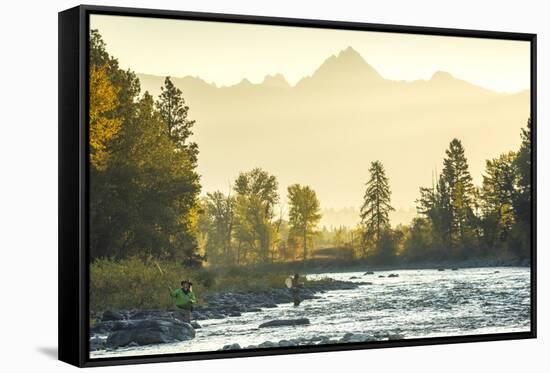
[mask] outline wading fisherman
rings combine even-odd
[[[175,304],[177,311],[181,317],[182,321],[190,323],[191,319],[191,313],[193,309],[193,306],[196,302],[196,298],[192,290],[192,283],[186,279],[181,282],[181,287],[173,290],[169,285],[170,296],[175,299]]]
[[[291,277],[291,287],[290,287],[292,294],[295,308],[296,307],[301,303],[300,294],[300,288],[302,288],[304,284],[302,284],[304,283],[299,281],[299,274],[294,272],[294,276]]]

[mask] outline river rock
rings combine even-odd
[[[90,347],[90,351],[96,351],[105,349],[106,345],[106,340],[97,336],[92,338],[91,337],[89,345]]]
[[[103,321],[99,322],[96,322],[90,329],[90,333],[93,334],[106,334],[111,331],[112,327],[115,322],[109,321]]]
[[[225,316],[220,312],[212,312],[208,315],[211,316],[208,318],[215,319],[223,319]]]
[[[297,345],[293,342],[288,340],[282,340],[278,342],[278,346],[281,347],[293,347]]]
[[[324,344],[329,343],[330,339],[330,337],[325,335],[326,336],[318,336],[311,339],[311,341],[318,342],[321,344]]]
[[[222,350],[237,350],[241,349],[241,346],[237,343],[232,343],[234,344],[230,344],[223,346]]]
[[[127,313],[127,319],[132,320],[156,319],[161,318],[165,318],[169,319],[173,317],[174,312],[169,311],[151,310],[132,310]]]
[[[358,343],[374,341],[377,339],[374,336],[360,333],[356,334],[352,333],[347,333],[339,339],[334,342],[339,343]]]
[[[111,348],[115,348],[129,346],[132,342],[139,346],[154,344],[169,343],[187,340],[191,339],[195,337],[195,331],[191,325],[174,319],[170,320],[133,320],[121,322],[112,328],[112,332],[107,339],[106,343],[106,347]]]
[[[357,334],[348,339],[348,343],[361,343],[371,341],[375,341],[375,340],[372,336],[361,334]]]
[[[115,321],[124,320],[124,316],[119,312],[110,310],[106,310],[103,314],[101,320],[104,321]]]
[[[347,341],[352,337],[353,337],[354,334],[349,332],[347,333],[346,333],[342,336],[341,340],[343,341]]]
[[[365,275],[372,275],[375,273],[371,271],[368,271],[363,274]]]
[[[395,278],[399,277],[399,274],[391,274],[387,277],[391,278]]]
[[[271,327],[292,326],[305,325],[309,325],[310,323],[309,319],[305,318],[301,318],[297,319],[288,319],[274,320],[260,324],[259,328]]]
[[[259,348],[269,348],[278,347],[278,344],[271,341],[266,341],[258,345]]]

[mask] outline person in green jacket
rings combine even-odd
[[[191,319],[191,313],[193,309],[193,306],[196,302],[196,298],[192,290],[192,284],[189,280],[181,281],[181,288],[173,289],[169,287],[170,292],[170,296],[175,299],[175,303],[176,309],[180,315],[183,321],[190,323]]]

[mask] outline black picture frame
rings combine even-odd
[[[59,360],[81,367],[241,357],[380,348],[535,338],[537,329],[536,193],[537,73],[537,34],[471,30],[319,20],[283,18],[161,10],[81,5],[59,13],[58,57],[59,105],[59,245],[58,249],[59,275]],[[89,18],[91,14],[114,15],[269,25],[382,32],[528,41],[531,47],[531,91],[532,149],[531,170],[532,174],[531,275],[531,331],[521,332],[465,336],[454,336],[403,340],[280,348],[268,348],[232,351],[216,351],[130,357],[89,359],[88,286],[89,282],[88,259],[88,204],[89,200],[88,167],[88,52]]]

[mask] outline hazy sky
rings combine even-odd
[[[261,82],[266,74],[282,73],[291,85],[312,73],[328,57],[352,45],[385,79],[400,80],[429,79],[434,72],[440,70],[450,72],[456,77],[499,92],[514,92],[529,88],[530,55],[528,42],[465,38],[457,38],[404,34],[239,24],[113,16],[91,15],[91,27],[99,29],[108,46],[108,51],[117,57],[122,68],[131,68],[134,72],[179,77],[190,75],[221,85],[232,85],[245,78],[253,82]]]
[[[401,97],[397,105],[391,97],[379,97],[370,103],[347,107],[347,100],[360,100],[363,90],[353,97],[352,87],[344,88],[342,103],[334,99],[318,108],[308,108],[307,97],[294,97],[281,113],[277,105],[239,91],[238,86],[224,91],[228,96],[218,100],[212,96],[205,97],[186,86],[186,99],[191,108],[191,118],[197,120],[193,138],[200,146],[199,172],[204,193],[220,189],[224,191],[238,173],[256,167],[261,167],[276,175],[280,183],[280,195],[285,197],[287,185],[297,182],[312,186],[319,196],[322,208],[359,208],[370,161],[377,159],[383,161],[392,186],[392,203],[398,210],[391,218],[393,224],[409,222],[413,214],[419,186],[431,185],[434,171],[441,168],[445,148],[453,137],[460,138],[464,143],[474,181],[479,185],[486,160],[518,147],[520,130],[529,115],[528,95],[481,95],[469,85],[457,85],[440,80],[438,84],[443,94],[427,100],[422,96]],[[159,76],[155,82],[142,79],[142,88],[152,92],[162,85],[162,76],[196,76],[219,85],[233,85],[245,78],[254,83],[260,83],[267,74],[282,73],[291,85],[314,72],[328,58],[351,46],[386,79],[408,81],[431,78],[435,71],[447,71],[455,77],[498,92],[513,93],[530,89],[530,46],[528,42],[304,28],[93,15],[90,27],[98,29],[107,45],[107,51],[118,59],[122,68]],[[348,224],[357,214],[352,211],[346,215],[338,212],[324,218],[323,224]],[[331,119],[336,115],[347,123],[346,130]],[[315,128],[315,141],[310,141],[312,132],[305,134],[304,128]],[[308,152],[297,152],[305,141],[308,145]],[[353,173],[341,165],[355,165]]]

